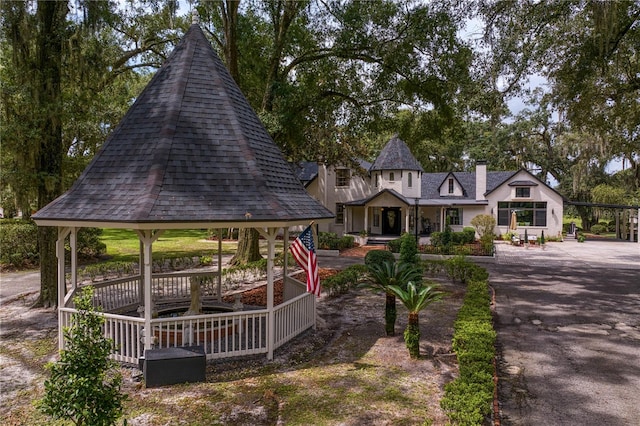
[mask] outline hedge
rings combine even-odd
[[[486,417],[491,415],[494,390],[493,375],[494,371],[493,362],[495,355],[495,344],[496,334],[493,328],[487,279],[469,282],[463,304],[459,311],[454,326],[453,349],[457,356],[459,367],[459,377],[445,386],[445,395],[441,401],[441,406],[445,411],[453,424],[468,426],[484,425]]]

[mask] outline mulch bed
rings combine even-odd
[[[241,298],[241,302],[246,305],[257,306],[267,306],[267,288],[266,284],[244,292],[243,291]],[[280,305],[283,301],[283,280],[279,279],[274,282],[274,305]],[[337,269],[325,268],[319,268],[319,277],[321,281],[337,273]],[[305,278],[304,272],[300,272],[292,277],[304,282]],[[235,296],[225,296],[222,301],[229,303],[233,303],[235,300]]]

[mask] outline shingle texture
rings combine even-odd
[[[371,171],[378,170],[413,170],[422,172],[423,168],[413,155],[405,142],[400,139],[395,135],[384,147],[369,170]]]
[[[100,151],[70,190],[35,214],[34,219],[133,222],[237,221],[246,219],[250,212],[251,221],[279,221],[328,218],[334,216],[307,193],[224,66],[199,27],[193,24],[182,40],[133,105]]]
[[[452,173],[424,173],[422,176],[422,199],[444,199],[449,198],[463,200],[476,200],[476,176],[475,172],[454,172]],[[464,189],[464,196],[440,197],[440,188],[446,178],[452,174]],[[493,171],[487,172],[487,193],[495,189],[515,174],[517,172],[511,171]]]

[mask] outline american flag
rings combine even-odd
[[[321,289],[318,274],[317,260],[311,225],[302,232],[290,246],[290,250],[297,263],[305,270],[307,277],[307,291],[316,295],[316,296],[320,296]]]

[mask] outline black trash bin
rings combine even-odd
[[[204,382],[206,373],[206,358],[204,347],[200,346],[188,346],[186,347],[176,347],[146,350],[143,362],[143,371],[146,388],[182,383]]]

